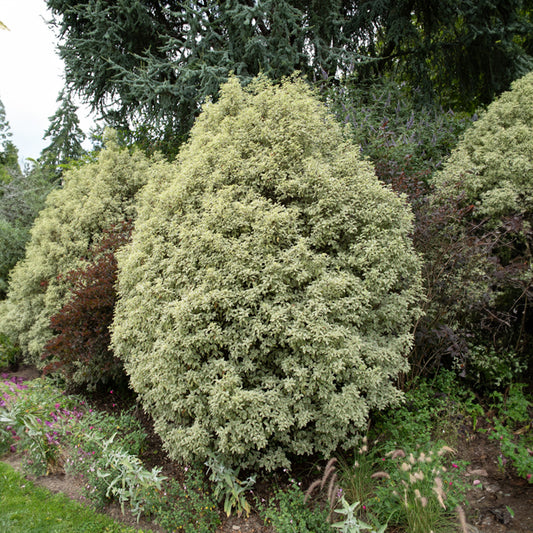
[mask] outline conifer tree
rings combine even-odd
[[[2,101],[0,99],[0,182],[7,183],[16,175],[22,174],[20,168],[18,161],[18,150],[11,140],[12,134],[9,122],[6,117],[5,107]]]
[[[66,66],[66,78],[70,88],[82,94],[111,125],[135,131],[135,139],[153,148],[154,143],[170,154],[185,139],[204,99],[216,93],[231,71],[245,82],[261,72],[276,80],[299,69],[310,81],[325,80],[329,83],[339,83],[343,77],[355,77],[358,82],[371,80],[377,76],[394,76],[422,89],[423,97],[470,109],[480,104],[487,104],[512,81],[531,68],[533,51],[531,44],[533,6],[531,0],[434,0],[421,2],[416,0],[335,0],[304,2],[300,0],[200,0],[189,2],[150,0],[47,0],[61,39],[60,52]]]
[[[79,159],[85,152],[82,144],[86,137],[79,124],[79,119],[77,115],[77,108],[72,101],[71,94],[67,92],[63,89],[56,100],[61,104],[54,115],[49,118],[50,124],[44,135],[43,139],[50,139],[50,144],[41,152],[40,161],[43,165],[48,166],[52,169],[55,176],[58,177],[62,174],[62,165],[66,164],[70,161]]]

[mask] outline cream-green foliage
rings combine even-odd
[[[501,95],[466,133],[447,163],[444,170],[435,176],[436,199],[441,200],[463,194],[466,202],[473,204],[475,208],[474,215],[481,218],[488,217],[497,224],[501,216],[513,214],[531,215],[533,211],[533,72],[513,83],[511,90]]]
[[[501,312],[509,313],[511,306],[516,306],[511,315],[515,315],[518,304],[529,292],[523,288],[531,283],[533,272],[531,264],[531,225],[533,221],[533,71],[512,84],[511,90],[502,94],[467,131],[441,172],[434,176],[435,191],[432,200],[434,206],[445,204],[472,208],[468,215],[451,221],[444,232],[456,242],[467,245],[454,262],[455,267],[442,285],[450,302],[448,310],[455,306],[458,310],[485,308],[489,305],[500,307],[491,311],[493,317]],[[511,260],[530,267],[512,277],[502,269],[498,272],[496,256],[504,267]],[[464,296],[457,298],[457,287],[461,287]],[[504,224],[513,217],[517,219],[511,224]],[[452,327],[461,328],[460,324],[449,323]],[[523,306],[523,312],[530,307],[526,302]],[[445,266],[446,262],[441,256],[440,263]],[[522,229],[516,221],[522,221]],[[517,347],[516,338],[512,345]],[[499,342],[504,339],[500,333]]]
[[[82,265],[84,257],[92,244],[97,243],[103,230],[126,219],[132,219],[136,216],[135,199],[137,192],[147,182],[151,163],[139,152],[130,153],[118,146],[110,131],[106,147],[99,155],[97,160],[66,173],[64,177],[64,186],[50,193],[44,209],[36,219],[26,251],[26,255],[12,271],[7,301],[3,305],[0,320],[0,330],[20,345],[29,361],[38,362],[44,346],[53,334],[49,326],[51,316],[57,312],[68,298],[68,285],[58,277]]]
[[[182,460],[204,459],[210,450],[223,457],[226,464],[271,468],[289,465],[291,454],[330,453],[340,445],[351,447],[359,430],[365,426],[370,409],[381,409],[398,402],[401,393],[392,384],[399,372],[406,369],[413,322],[419,314],[420,263],[411,246],[412,216],[405,202],[377,180],[369,163],[361,160],[358,147],[346,141],[341,130],[302,82],[290,80],[277,87],[258,79],[244,91],[234,78],[223,87],[218,103],[206,105],[177,161],[174,178],[167,184],[150,183],[143,193],[132,244],[119,252],[119,297],[113,330],[114,352],[123,359],[133,386],[154,418],[155,426],[171,455]]]

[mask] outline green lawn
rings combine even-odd
[[[123,533],[132,533],[137,530],[117,523],[105,515],[98,514],[61,494],[55,495],[45,489],[37,487],[8,465],[0,461],[0,531],[8,533],[94,533],[98,532]]]

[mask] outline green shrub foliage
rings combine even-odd
[[[490,105],[480,118],[467,132],[452,154],[443,171],[434,176],[435,190],[432,201],[436,209],[452,204],[462,210],[462,216],[450,220],[445,230],[454,237],[454,242],[470,243],[470,249],[477,249],[476,273],[465,276],[465,261],[451,274],[445,292],[451,291],[458,280],[468,279],[472,289],[466,294],[469,300],[458,301],[459,307],[471,307],[474,301],[480,311],[478,325],[486,324],[489,335],[475,341],[484,343],[497,338],[496,347],[524,353],[532,347],[531,333],[533,325],[530,312],[533,281],[531,249],[533,245],[533,72],[512,84],[512,89]]]
[[[106,149],[102,151],[96,161],[72,170],[64,175],[64,187],[50,192],[45,207],[36,219],[26,251],[26,256],[12,271],[7,300],[3,305],[0,320],[0,330],[20,346],[29,362],[38,363],[45,345],[53,335],[49,320],[68,301],[70,288],[66,274],[87,264],[90,247],[98,242],[104,230],[125,220],[133,220],[136,213],[134,203],[136,194],[148,179],[150,163],[139,151],[132,154],[122,149],[110,138]]]
[[[355,141],[360,144],[363,155],[368,156],[374,164],[378,176],[384,181],[408,193],[417,194],[407,187],[405,173],[412,175],[418,173],[428,179],[428,175],[439,169],[455,147],[461,134],[466,130],[473,120],[465,113],[455,113],[450,109],[446,110],[439,106],[425,101],[419,91],[405,84],[400,84],[384,77],[376,79],[373,83],[365,84],[347,79],[337,87],[324,90],[323,97],[338,119],[349,125]]]
[[[179,154],[175,176],[165,187],[154,180],[143,193],[131,246],[119,250],[119,294],[112,336],[115,353],[123,359],[133,388],[139,393],[171,455],[182,460],[204,459],[210,450],[228,464],[271,469],[289,463],[295,455],[322,453],[327,457],[337,446],[351,447],[372,409],[381,409],[397,403],[401,395],[392,382],[407,367],[406,354],[411,346],[413,321],[419,316],[420,262],[411,245],[412,215],[405,201],[379,182],[369,164],[360,158],[358,147],[346,141],[342,131],[302,81],[288,80],[277,86],[259,78],[244,90],[234,78],[223,87],[219,101],[206,107],[192,130],[191,138]]]
[[[5,183],[0,182],[0,298],[5,298],[8,287],[9,273],[18,261],[24,257],[26,243],[30,237],[30,229],[34,220],[44,205],[45,199],[52,187],[45,174],[37,164],[27,175],[13,172],[10,181]]]

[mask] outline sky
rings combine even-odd
[[[44,134],[49,125],[49,118],[55,113],[59,106],[57,98],[64,85],[64,70],[62,62],[56,52],[57,39],[52,28],[48,27],[46,21],[51,19],[44,0],[0,0],[0,19],[10,30],[0,30],[0,99],[3,103],[12,134],[12,141],[18,149],[21,163],[27,158],[37,158],[43,148],[49,144],[50,140],[43,140]],[[79,108],[78,115],[82,128],[87,134],[92,123],[85,108]]]

